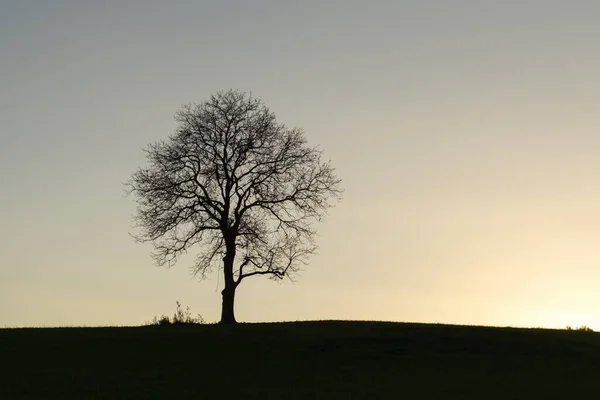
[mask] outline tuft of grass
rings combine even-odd
[[[172,318],[165,315],[161,315],[160,317],[155,316],[150,322],[146,322],[145,326],[146,325],[162,326],[175,325],[184,325],[205,324],[206,322],[203,317],[199,314],[195,317],[192,316],[189,306],[188,305],[184,311],[180,302],[176,300],[176,310]]]
[[[574,328],[570,326],[568,326],[567,325],[566,330],[571,331],[575,330],[576,331],[591,332],[595,332],[590,327],[583,325],[577,328]]]

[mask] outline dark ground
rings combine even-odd
[[[164,326],[121,328],[66,328],[0,329],[0,399],[287,399],[546,399],[597,398],[600,394],[600,334],[590,332],[370,322],[300,322],[264,324]]]

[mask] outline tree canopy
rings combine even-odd
[[[221,323],[235,323],[233,306],[236,287],[247,277],[261,275],[274,279],[291,278],[316,250],[314,222],[321,221],[330,207],[341,198],[341,182],[330,163],[322,161],[322,150],[309,146],[301,129],[287,127],[277,122],[275,115],[261,100],[239,91],[230,90],[215,94],[203,103],[184,106],[176,114],[178,129],[167,139],[150,144],[145,151],[148,165],[137,170],[127,183],[138,204],[135,219],[141,231],[135,238],[142,242],[151,242],[154,248],[153,257],[158,265],[173,266],[180,256],[194,246],[198,252],[192,273],[203,278],[216,266],[222,268],[224,283]]]

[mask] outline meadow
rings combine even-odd
[[[195,399],[210,398],[233,399],[479,399],[564,399],[597,396],[600,385],[600,333],[542,329],[505,328],[402,323],[323,321],[303,322],[224,325],[187,325],[91,328],[42,328],[0,329],[0,399]]]

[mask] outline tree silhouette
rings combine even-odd
[[[215,265],[222,269],[223,279],[221,323],[235,323],[234,302],[236,289],[244,278],[261,275],[277,280],[293,276],[315,250],[313,222],[320,221],[333,201],[341,198],[340,181],[330,163],[321,161],[322,151],[308,145],[301,129],[289,128],[277,122],[274,114],[258,99],[239,91],[218,92],[202,104],[184,106],[175,116],[179,126],[169,139],[150,144],[145,151],[149,166],[136,170],[128,182],[129,192],[136,196],[137,210],[134,218],[142,233],[134,236],[139,241],[153,243],[153,257],[158,265],[173,266],[181,254],[197,244],[199,251],[193,267],[193,274],[205,278]]]

